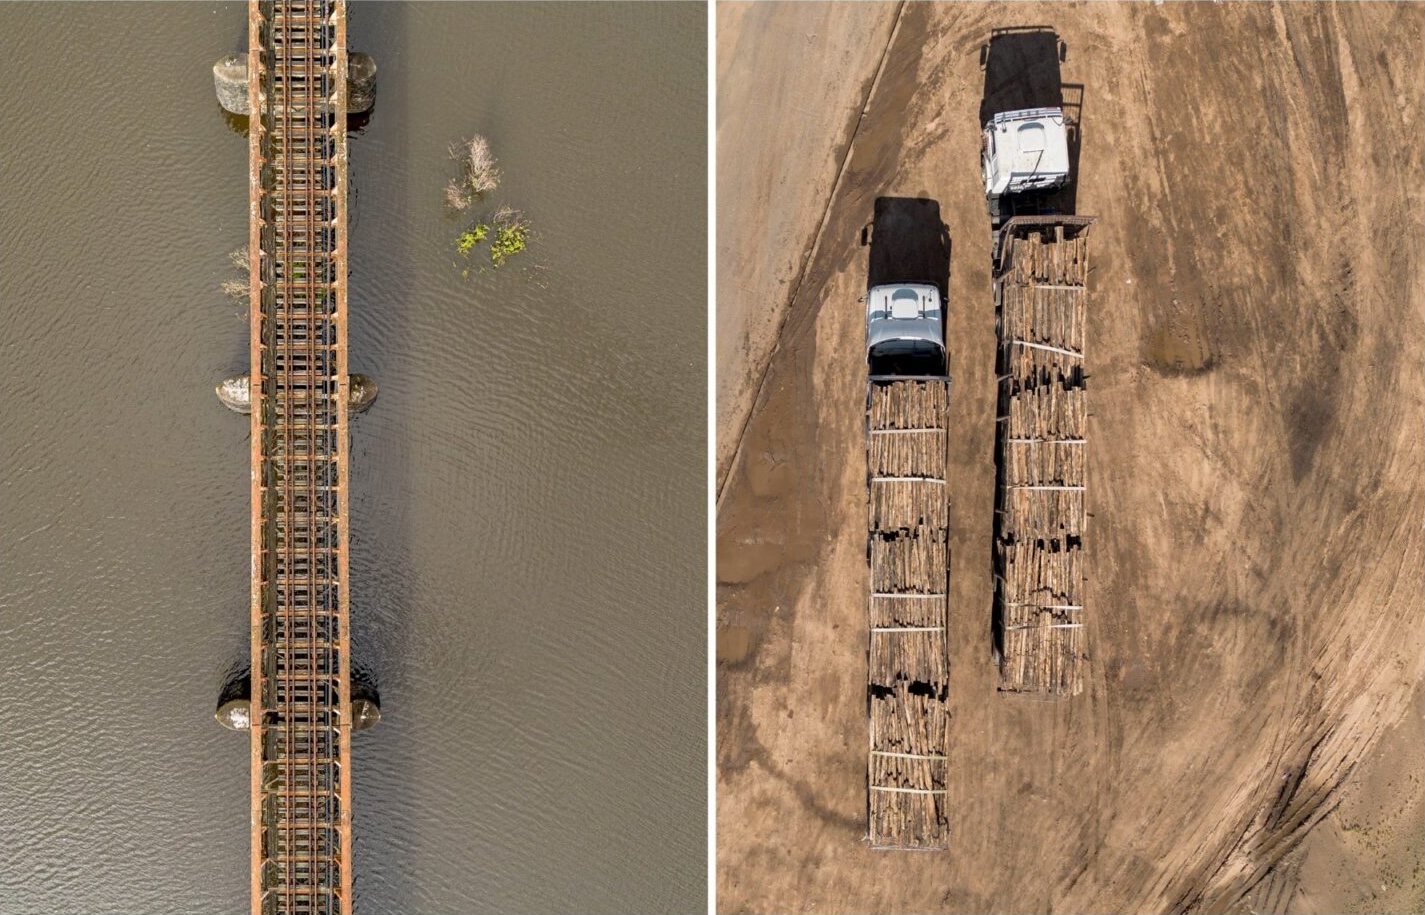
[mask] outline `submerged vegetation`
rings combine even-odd
[[[456,251],[469,261],[477,250],[488,240],[489,266],[499,268],[510,258],[525,251],[532,236],[530,224],[521,212],[504,203],[490,214],[477,218],[456,237]],[[485,203],[485,198],[499,187],[501,173],[487,140],[476,134],[471,138],[452,145],[450,149],[451,157],[460,164],[461,174],[448,182],[445,191],[447,205],[455,212],[463,214]],[[462,267],[462,276],[469,277],[470,266]],[[484,272],[488,267],[482,262],[477,267],[478,272]]]
[[[493,265],[498,267],[508,258],[520,253],[526,249],[529,235],[529,223],[519,211],[505,205],[495,212],[493,220],[496,235],[491,244],[491,257]]]
[[[484,241],[488,234],[490,226],[483,223],[478,223],[462,232],[457,241],[457,249],[462,256],[468,256],[475,246]]]
[[[250,272],[249,247],[245,245],[230,252],[228,256],[233,266],[244,275],[244,279],[232,279],[224,280],[220,285],[221,290],[234,301],[245,306],[249,304],[251,286],[250,279],[247,278]]]

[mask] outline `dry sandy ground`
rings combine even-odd
[[[742,430],[787,310],[811,253],[811,247],[895,19],[894,3],[816,3],[792,8],[785,4],[724,3],[718,6],[718,167],[717,218],[726,231],[719,234],[717,256],[716,364],[718,428]],[[721,489],[738,435],[717,436],[717,485]]]
[[[1416,912],[1425,910],[1425,792],[1421,778],[1425,565],[1425,372],[1422,114],[1425,91],[1425,8],[1419,5],[1117,4],[909,5],[897,11],[887,61],[852,140],[815,251],[794,294],[720,502],[718,545],[718,907],[725,912]],[[996,26],[1051,24],[1069,47],[1062,78],[1085,84],[1078,212],[1101,217],[1092,234],[1087,638],[1091,659],[1086,694],[1057,704],[997,695],[989,642],[994,360],[988,229],[978,182],[979,48]],[[949,336],[952,358],[952,830],[950,853],[875,853],[865,848],[865,589],[862,313],[867,254],[856,237],[879,195],[935,197],[953,238]],[[741,233],[752,221],[719,220],[719,250],[780,264],[797,255]],[[782,149],[780,175],[823,168],[821,149]],[[752,40],[745,22],[721,16],[720,57]],[[759,87],[753,79],[720,95],[722,118]],[[785,206],[770,190],[746,205]],[[739,436],[720,409],[720,437]],[[719,308],[764,306],[720,297]],[[799,224],[818,223],[825,198]]]

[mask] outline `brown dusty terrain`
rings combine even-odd
[[[719,180],[716,205],[719,223],[729,230],[719,235],[717,254],[716,395],[718,429],[743,429],[790,300],[809,257],[811,246],[895,19],[894,3],[842,3],[803,4],[723,3],[717,9],[720,43],[717,63]],[[738,436],[719,434],[717,442],[717,483],[721,488]]]
[[[1425,376],[1422,107],[1425,102],[1425,5],[1224,4],[954,4],[899,7],[887,55],[802,282],[797,287],[720,502],[718,524],[718,909],[728,912],[1417,912],[1425,910],[1425,806],[1420,769],[1425,585]],[[1069,48],[1062,79],[1084,84],[1078,213],[1100,216],[1091,238],[1086,639],[1090,658],[1084,695],[1045,703],[997,695],[989,640],[994,360],[988,228],[978,181],[979,48],[996,26],[1051,24]],[[866,647],[863,295],[867,260],[857,236],[879,195],[935,197],[953,239],[948,334],[952,358],[951,849],[948,853],[874,852],[865,847]],[[719,250],[785,262],[796,253],[741,234],[748,221],[719,220]],[[781,174],[822,168],[821,149],[782,149]],[[755,37],[720,15],[719,55]],[[719,94],[722,118],[759,89],[754,79]],[[784,206],[785,201],[747,181],[745,208]],[[719,309],[765,306],[720,296]],[[719,407],[720,438],[737,438]],[[798,225],[818,223],[822,198]]]

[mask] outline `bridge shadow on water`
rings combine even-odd
[[[980,57],[984,80],[977,130],[996,115],[1004,112],[1034,108],[1062,108],[1068,123],[1068,154],[1072,179],[1066,187],[1027,202],[1026,210],[1071,215],[1076,213],[1076,194],[1079,176],[1079,157],[1083,128],[1082,109],[1084,86],[1080,83],[1065,83],[1062,79],[1062,65],[1067,59],[1068,46],[1050,26],[1024,26],[993,30],[988,42],[982,46]]]
[[[411,75],[402,65],[410,53],[409,5],[399,3],[359,4],[348,20],[348,47],[374,56],[379,70],[375,104],[369,112],[348,117],[349,183],[348,199],[350,371],[372,373],[380,387],[380,396],[365,415],[351,417],[350,432],[351,641],[353,674],[360,673],[380,688],[383,721],[375,727],[352,737],[354,908],[358,911],[413,911],[424,894],[415,881],[419,869],[419,785],[412,780],[420,761],[416,733],[417,710],[412,707],[411,632],[416,583],[414,515],[390,495],[412,493],[415,402],[408,382],[410,366],[401,364],[413,349],[407,304],[414,299],[415,256],[407,198],[397,177],[382,171],[377,163],[408,162]]]

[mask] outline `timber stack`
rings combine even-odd
[[[872,847],[924,849],[946,848],[950,826],[946,807],[949,673],[947,641],[949,538],[949,504],[946,482],[948,443],[948,377],[871,376],[867,404],[867,445],[869,501],[868,552],[870,566],[869,687],[868,837]]]
[[[1000,659],[1000,690],[1069,697],[1082,691],[1085,650],[1083,635],[1083,551],[1087,433],[1085,350],[1088,261],[1087,238],[1092,217],[1023,217],[1010,220],[999,232],[995,269],[995,291],[998,333],[998,405],[996,431],[997,484],[994,535],[995,589],[995,647]]]

